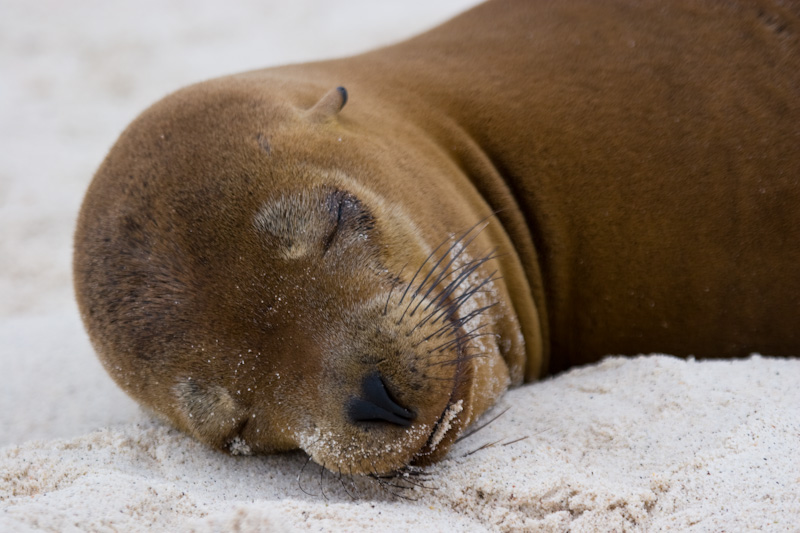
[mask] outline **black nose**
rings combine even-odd
[[[353,422],[387,422],[406,427],[410,425],[416,415],[400,405],[390,397],[380,373],[375,372],[366,376],[362,384],[363,398],[352,397],[348,406],[348,415]]]

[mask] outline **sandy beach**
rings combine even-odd
[[[79,0],[73,2],[2,0],[0,10],[0,295],[0,532],[54,531],[574,531],[800,531],[800,359],[776,359],[757,355],[739,361],[695,361],[654,354],[632,358],[615,357],[509,392],[477,425],[498,417],[480,431],[460,439],[445,460],[428,469],[423,477],[389,484],[367,479],[341,479],[311,463],[299,452],[272,456],[231,457],[209,449],[144,412],[114,384],[97,361],[77,313],[71,286],[71,237],[83,193],[99,163],[124,127],[146,107],[180,86],[229,73],[294,62],[342,56],[395,42],[435,25],[477,2],[464,0],[387,2],[243,1],[211,4],[182,1],[99,2]]]

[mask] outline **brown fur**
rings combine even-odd
[[[149,109],[126,130],[100,168],[87,193],[76,231],[75,282],[79,305],[92,340],[108,371],[132,396],[204,442],[235,451],[267,452],[302,447],[321,465],[346,473],[387,473],[441,457],[458,434],[509,386],[611,354],[666,353],[712,357],[800,354],[800,57],[798,7],[794,2],[508,1],[492,1],[408,42],[349,59],[255,71],[199,84],[175,93]],[[411,427],[348,420],[345,405],[360,394],[363,377],[378,369],[392,398],[416,415]],[[465,231],[494,211],[490,224]],[[345,105],[339,84],[348,88],[352,103]],[[442,309],[435,324],[427,309]],[[480,261],[495,248],[500,257]]]

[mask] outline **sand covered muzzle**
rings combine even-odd
[[[470,396],[473,388],[473,359],[484,357],[471,342],[481,335],[481,314],[492,306],[472,307],[469,313],[458,313],[472,304],[471,300],[490,279],[471,285],[469,280],[486,258],[468,263],[457,274],[447,265],[437,265],[443,272],[414,278],[408,282],[396,281],[388,293],[343,314],[342,330],[327,337],[337,344],[329,344],[330,353],[323,359],[317,399],[299,437],[300,446],[318,463],[336,472],[387,474],[411,464],[427,464],[443,456],[471,418]]]
[[[484,336],[492,340],[482,320],[495,305],[485,297],[496,273],[488,269],[491,250],[473,259],[466,251],[483,226],[446,238],[419,263],[394,275],[382,266],[370,240],[378,240],[374,218],[353,194],[324,187],[311,193],[288,194],[261,210],[255,224],[266,235],[267,247],[285,271],[273,273],[289,291],[280,288],[284,323],[277,337],[284,346],[298,345],[297,357],[279,357],[282,378],[272,381],[273,401],[286,418],[285,433],[317,463],[337,473],[386,475],[410,465],[426,464],[443,456],[472,417],[471,396],[474,386],[474,361],[486,357]],[[301,210],[306,217],[300,225],[294,211]],[[254,437],[241,435],[247,443]],[[333,230],[328,226],[335,215]]]

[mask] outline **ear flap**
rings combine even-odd
[[[348,99],[348,94],[346,89],[340,86],[327,92],[313,107],[307,111],[309,119],[315,122],[323,122],[339,113],[346,103]]]

